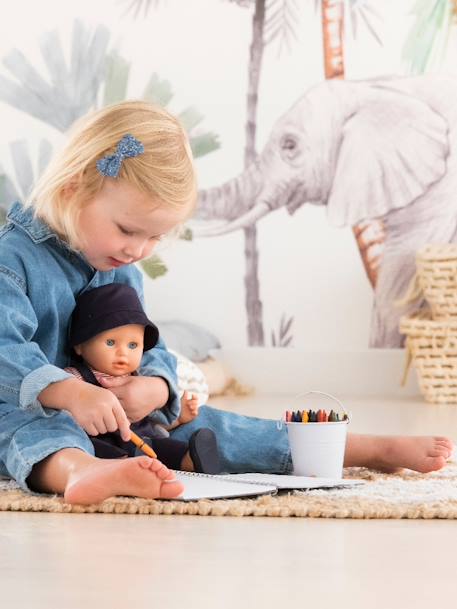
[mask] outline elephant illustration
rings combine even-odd
[[[370,339],[370,347],[399,347],[403,343],[398,328],[399,317],[415,305],[399,307],[396,301],[404,295],[415,272],[415,252],[425,243],[456,242],[457,214],[457,171],[456,154],[457,122],[457,78],[443,75],[426,76],[355,81],[327,81],[312,88],[277,121],[263,150],[254,163],[241,174],[224,184],[201,192],[194,228],[194,236],[214,236],[250,226],[267,214],[283,206],[292,214],[305,203],[326,205],[328,220],[334,226],[354,226],[366,220],[381,220],[384,228],[381,258],[375,286]]]

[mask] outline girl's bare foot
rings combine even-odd
[[[443,467],[453,452],[453,442],[449,439],[444,437],[424,436],[374,436],[349,434],[345,457],[345,466],[363,466],[387,472],[392,472],[399,468],[406,468],[423,473],[439,470]]]
[[[87,504],[98,503],[109,497],[122,495],[146,498],[173,498],[178,496],[185,490],[181,482],[174,480],[174,473],[159,461],[145,456],[118,460],[108,460],[96,459],[82,468],[77,468],[69,475],[64,494],[65,501],[74,504]]]

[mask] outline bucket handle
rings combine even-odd
[[[350,416],[348,412],[344,407],[340,400],[331,394],[324,392],[316,390],[311,390],[306,392],[295,395],[293,399],[298,399],[307,396],[311,394],[318,394],[329,398],[335,401],[340,407],[343,412],[347,418],[347,422],[349,422]],[[281,431],[284,422],[280,419],[277,423],[277,429]]]

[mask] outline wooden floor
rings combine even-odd
[[[110,608],[135,609],[251,608],[296,607],[371,609],[418,609],[442,606],[454,607],[456,600],[455,522],[449,521],[367,521],[345,520],[168,516],[85,515],[2,512],[0,516],[0,570],[1,608],[54,609]],[[344,404],[352,412],[351,431],[367,433],[445,434],[457,441],[457,407],[428,405],[412,400],[349,399]],[[291,400],[283,396],[259,396],[235,400],[221,399],[214,402],[217,406],[259,416],[279,417]]]

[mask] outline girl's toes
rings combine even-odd
[[[154,458],[152,467],[150,469],[163,481],[167,481],[174,480],[175,476],[175,473],[162,463]]]
[[[423,473],[428,473],[442,469],[446,463],[446,459],[442,456],[429,455],[423,462],[421,466],[416,469]]]
[[[146,456],[138,458],[141,459],[140,464],[144,469],[148,469],[162,480],[169,480],[175,477],[174,473],[160,461],[158,459],[154,459]]]
[[[164,466],[164,468],[160,470],[159,469],[158,475],[161,479],[162,480],[167,482],[175,479],[175,473],[171,470]]]
[[[151,457],[141,455],[141,456],[137,457],[139,465],[143,468],[146,469],[152,469],[152,471],[154,471],[153,469],[154,463],[156,460],[151,458]]]
[[[434,468],[436,470],[442,469],[446,464],[446,460],[445,457],[441,456],[437,456],[432,459]]]
[[[448,458],[452,455],[454,448],[453,444],[445,439],[442,439],[444,440],[439,439],[436,445],[436,449],[440,452],[438,453],[445,455],[447,459]]]
[[[168,499],[177,497],[182,494],[184,490],[184,486],[181,482],[177,481],[166,481],[161,485],[160,496],[162,498],[166,498]]]

